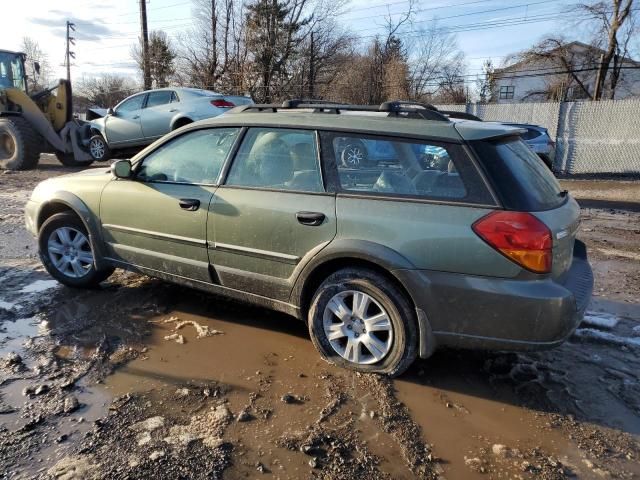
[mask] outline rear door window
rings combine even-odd
[[[172,98],[172,91],[156,91],[154,92],[150,92],[147,101],[146,108],[151,108],[162,105],[170,103]]]
[[[397,197],[492,204],[493,202],[481,179],[460,145],[437,142],[353,134],[347,135],[337,133],[323,132],[321,135],[324,160],[328,165],[333,164],[338,190],[345,193]]]
[[[311,192],[324,192],[317,151],[315,131],[306,130],[268,128],[251,128],[246,134],[231,166],[226,183],[230,186]]]
[[[505,139],[477,141],[472,144],[479,157],[481,162],[487,171],[505,207],[509,209],[524,211],[540,211],[555,208],[564,203],[565,199],[559,183],[541,159],[518,137],[510,137]]]

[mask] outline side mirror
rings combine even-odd
[[[130,160],[118,160],[111,165],[111,172],[115,177],[120,178],[126,179],[131,177],[132,173],[132,166]]]
[[[115,112],[113,108],[111,107],[107,109],[107,115],[115,115]]]
[[[34,69],[36,74],[39,75],[40,75],[41,67],[40,63],[38,61],[34,61],[33,64]]]

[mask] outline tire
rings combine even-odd
[[[415,360],[418,350],[418,342],[417,323],[411,303],[395,285],[382,275],[365,269],[344,269],[333,274],[326,279],[315,292],[308,315],[308,323],[311,339],[323,358],[333,364],[361,372],[374,373],[396,376],[404,372]],[[353,311],[354,299],[369,298],[369,306],[364,308],[364,315]],[[342,323],[334,312],[337,308],[336,299],[341,300],[346,311]],[[383,319],[368,323],[358,320],[362,318],[368,319],[381,314],[386,314],[387,322]],[[330,340],[328,333],[335,332],[335,337]],[[369,347],[369,345],[377,345],[378,350]],[[355,347],[349,349],[349,342]]]
[[[110,267],[102,270],[96,270],[91,247],[89,236],[83,223],[74,213],[64,212],[53,215],[45,221],[39,232],[39,253],[41,261],[49,273],[62,284],[76,288],[93,288],[113,274],[114,268]],[[85,241],[74,245],[73,241],[80,240],[78,234],[83,235]],[[58,233],[61,229],[65,229],[67,237]],[[62,250],[73,250],[67,255],[63,254]],[[72,265],[80,265],[79,270]]]
[[[79,161],[75,160],[73,153],[66,153],[55,151],[55,155],[62,165],[69,167],[86,167],[90,166],[93,162],[93,160],[89,161]]]
[[[109,147],[107,143],[104,139],[101,134],[96,134],[91,137],[89,141],[89,151],[93,159],[97,161],[108,161],[111,157],[111,152]]]
[[[347,144],[346,144],[340,155],[340,158],[343,166],[347,168],[358,168],[368,164],[368,153],[366,148],[362,142],[352,142]]]
[[[39,160],[42,143],[40,135],[34,130],[29,122],[20,116],[0,118],[0,167],[9,170],[29,170],[36,167]]]

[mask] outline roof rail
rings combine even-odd
[[[391,116],[429,120],[444,121],[449,122],[449,118],[440,112],[433,105],[409,101],[395,101],[385,102],[379,105],[356,105],[324,100],[313,100],[291,99],[284,101],[281,105],[275,104],[252,104],[240,106],[232,109],[227,113],[258,112],[277,112],[280,110],[313,109],[313,113],[328,113],[339,114],[344,111],[381,112],[386,112]]]

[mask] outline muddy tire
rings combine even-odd
[[[73,153],[55,152],[55,155],[62,165],[69,167],[86,167],[90,166],[93,162],[92,160],[88,161],[76,161]]]
[[[17,116],[0,118],[0,168],[11,170],[27,170],[35,168],[39,161],[41,145],[41,138],[28,121],[21,117]]]
[[[393,283],[383,276],[365,269],[343,269],[329,276],[320,286],[313,297],[308,317],[309,331],[314,344],[324,359],[336,365],[358,371],[396,376],[404,372],[413,362],[417,356],[418,342],[417,324],[414,311],[409,300]]]
[[[68,212],[62,212],[54,215],[47,219],[42,226],[39,233],[39,253],[42,263],[50,274],[61,283],[68,286],[78,288],[93,288],[113,274],[114,268],[109,268],[102,270],[96,270],[89,234],[83,223],[75,214]]]

